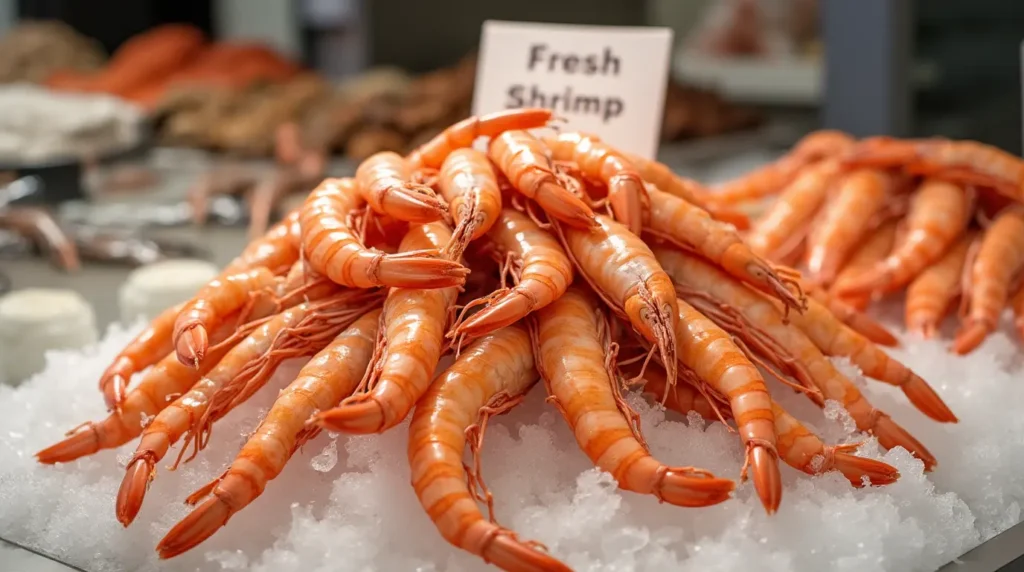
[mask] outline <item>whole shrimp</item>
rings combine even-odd
[[[893,178],[882,170],[860,169],[849,173],[838,183],[834,198],[824,209],[821,220],[808,237],[807,254],[807,265],[810,276],[818,282],[827,285],[833,281],[840,268],[857,244],[859,239],[867,233],[872,222],[883,209],[893,187]]]
[[[903,140],[883,136],[862,140],[843,158],[847,166],[902,167],[906,172],[940,179],[966,186],[992,187],[1004,195],[1019,201],[1024,200],[1024,161],[1020,158],[995,147],[974,141],[953,141],[940,138]]]
[[[598,226],[590,231],[554,225],[574,265],[605,303],[620,316],[625,318],[641,336],[656,347],[667,370],[670,383],[675,383],[677,355],[675,334],[678,320],[677,298],[671,280],[655,258],[650,248],[636,235],[623,225],[606,216],[597,215]]]
[[[278,396],[269,412],[226,471],[218,478],[189,496],[187,502],[194,505],[204,498],[209,497],[169,531],[159,543],[157,549],[162,559],[174,557],[199,545],[226,524],[229,518],[243,509],[262,494],[269,482],[278,476],[297,449],[318,431],[305,429],[306,420],[317,411],[329,408],[354,391],[363,377],[372,355],[376,342],[380,311],[376,309],[366,313],[340,334],[301,369],[297,376]]]
[[[277,277],[265,267],[256,267],[236,274],[218,276],[201,289],[192,299],[186,302],[176,317],[172,335],[172,342],[179,359],[184,364],[196,367],[203,361],[209,344],[208,332],[216,327],[224,316],[241,309],[258,297],[264,296],[272,297],[278,286]]]
[[[762,216],[755,222],[745,238],[752,251],[758,255],[776,261],[780,261],[789,257],[806,236],[814,217],[827,197],[829,189],[839,171],[839,163],[833,160],[826,160],[806,168],[781,192],[778,199],[773,202]]]
[[[932,419],[939,422],[956,422],[957,418],[930,385],[906,366],[890,356],[865,337],[842,324],[826,307],[811,299],[805,313],[790,317],[791,321],[826,355],[846,357],[867,376],[900,388],[914,406]]]
[[[447,259],[459,260],[469,243],[482,237],[495,223],[502,209],[502,197],[494,169],[486,154],[470,148],[456,150],[449,154],[441,166],[439,176],[439,187],[443,197],[448,202],[456,224],[451,242],[446,246],[443,253]]]
[[[971,247],[977,240],[977,233],[969,231],[962,237],[934,264],[920,273],[908,286],[906,292],[904,319],[907,330],[929,340],[935,336],[941,323],[952,307],[955,298],[959,295],[964,275],[964,270]]]
[[[548,149],[542,141],[525,131],[507,131],[491,139],[488,149],[488,155],[506,177],[517,192],[535,201],[547,214],[574,227],[587,228],[594,226],[594,214],[590,207],[579,197],[563,186],[555,172],[553,164],[547,155]]]
[[[608,190],[608,200],[616,220],[622,223],[634,233],[639,235],[644,221],[651,207],[644,181],[625,155],[597,138],[579,133],[561,133],[553,137],[543,139],[555,160],[576,163],[585,178],[602,181]]]
[[[139,435],[150,419],[164,409],[178,396],[186,392],[234,346],[244,336],[236,332],[234,323],[227,321],[216,330],[211,338],[214,343],[198,370],[182,364],[173,352],[169,353],[145,373],[138,384],[126,394],[120,406],[102,421],[85,423],[67,433],[65,439],[35,454],[41,464],[66,463],[102,450],[119,447]]]
[[[767,513],[775,514],[781,501],[782,486],[778,463],[777,441],[768,389],[757,368],[732,341],[731,336],[685,301],[678,299],[679,319],[676,335],[680,362],[695,372],[701,381],[726,398],[739,428],[746,450],[746,463],[753,467],[755,488]]]
[[[695,302],[710,298],[711,302],[697,307],[706,315],[717,315],[725,319],[735,319],[736,315],[722,313],[723,306],[743,317],[743,322],[734,330],[719,322],[725,328],[751,345],[745,335],[755,329],[785,355],[762,355],[778,364],[796,363],[820,395],[809,393],[817,404],[823,407],[825,399],[837,401],[847,410],[859,429],[874,434],[887,450],[900,445],[923,461],[925,468],[930,470],[936,463],[934,456],[908,432],[893,421],[889,415],[873,407],[853,382],[846,378],[804,333],[794,325],[785,323],[782,311],[775,306],[771,300],[750,289],[703,260],[680,251],[658,248],[656,254],[665,269],[677,283],[684,287]]]
[[[518,403],[537,381],[530,336],[519,326],[509,326],[482,337],[464,350],[453,364],[433,382],[416,407],[409,429],[408,452],[413,487],[423,507],[441,534],[449,543],[505,570],[524,571],[570,571],[568,567],[537,548],[536,544],[520,541],[513,532],[495,523],[491,498],[480,479],[479,454],[488,417],[506,411]],[[477,461],[473,482],[479,484],[470,489],[463,453],[468,441]],[[487,503],[491,519],[485,518],[477,504],[478,499]]]
[[[410,153],[406,159],[409,167],[415,171],[426,168],[439,169],[450,153],[457,149],[471,147],[478,137],[495,137],[506,131],[538,128],[546,126],[553,116],[551,110],[542,108],[520,108],[506,110],[480,116],[473,116],[454,124]]]
[[[300,218],[303,251],[311,268],[341,285],[357,288],[384,286],[408,288],[442,288],[464,284],[468,270],[456,261],[439,258],[436,251],[406,252],[399,254],[389,254],[363,246],[349,220],[363,202],[356,190],[352,179],[327,179],[311,192],[302,208]]]
[[[458,294],[457,287],[430,290],[397,288],[391,290],[384,303],[381,333],[383,337],[380,357],[375,361],[366,387],[344,400],[335,408],[319,413],[316,417],[317,423],[334,431],[356,433],[383,432],[404,420],[429,385],[443,350],[447,321]],[[401,251],[406,252],[429,248],[440,248],[451,240],[451,231],[442,223],[412,226],[402,242]]]
[[[714,219],[732,224],[739,230],[746,230],[750,225],[749,218],[744,213],[711,203],[708,198],[710,191],[697,181],[677,175],[666,165],[655,160],[647,159],[635,154],[625,153],[626,157],[639,173],[644,180],[664,191],[706,210]]]
[[[448,207],[428,186],[412,182],[412,171],[404,158],[393,152],[387,151],[374,154],[360,164],[355,174],[356,187],[364,199],[376,213],[389,215],[399,220],[415,223],[425,223],[443,219],[448,214]]]
[[[329,307],[336,300],[328,299],[319,303],[309,302],[290,308],[268,320],[235,346],[205,375],[194,386],[157,414],[146,427],[134,454],[126,468],[126,473],[117,496],[116,514],[119,521],[126,527],[133,521],[141,507],[149,482],[155,477],[155,465],[165,456],[172,445],[186,433],[190,439],[196,438],[197,449],[202,446],[202,435],[195,432],[205,418],[214,395],[226,384],[254,378],[267,379],[273,374],[279,364],[287,358],[313,354],[322,349],[326,343],[318,344],[320,337],[294,351],[274,351],[291,335],[291,330],[301,325],[318,312]],[[344,327],[334,326],[334,335]],[[227,412],[222,410],[217,418]]]
[[[969,271],[969,281],[964,290],[964,310],[960,328],[953,343],[953,351],[961,356],[971,352],[996,328],[999,318],[1007,304],[1013,280],[1024,270],[1024,208],[1013,206],[1001,212],[985,232]]]
[[[181,303],[166,309],[150,322],[148,326],[121,350],[100,377],[99,386],[109,410],[117,410],[124,402],[127,385],[133,375],[158,362],[173,350],[172,334],[175,321],[185,303]]]
[[[451,330],[451,337],[462,336],[476,337],[516,322],[533,311],[541,309],[562,295],[573,279],[572,264],[558,240],[541,228],[527,216],[512,209],[505,208],[488,234],[499,258],[510,261],[515,285],[509,289],[503,288],[470,305],[486,303],[482,309],[465,320],[454,324]]]
[[[965,190],[955,184],[935,179],[928,179],[923,182],[912,197],[905,229],[900,240],[888,256],[873,267],[855,276],[835,291],[840,295],[853,295],[886,292],[902,288],[926,268],[938,260],[966,229],[971,219],[972,211],[970,198]]]
[[[573,287],[550,305],[536,313],[536,357],[539,370],[553,402],[571,428],[581,448],[599,468],[615,476],[621,488],[642,494],[652,494],[662,501],[685,507],[709,506],[727,500],[735,486],[732,481],[715,477],[707,471],[690,467],[668,467],[651,456],[636,424],[631,421],[632,412],[623,400],[613,368],[614,354],[609,337],[609,325],[594,299],[578,287]],[[566,348],[572,348],[571,359],[566,356]]]
[[[655,236],[696,252],[718,265],[734,276],[779,299],[788,307],[801,311],[804,305],[803,294],[794,274],[789,274],[778,271],[764,259],[753,253],[733,227],[712,219],[707,212],[681,199],[652,187],[648,190],[651,207],[645,230]]]
[[[896,219],[890,219],[879,226],[854,249],[846,262],[838,273],[829,290],[830,295],[837,299],[842,301],[859,310],[865,309],[873,299],[873,295],[844,295],[839,294],[847,284],[851,283],[864,273],[886,259],[892,250],[897,238],[899,223]]]
[[[823,130],[808,134],[789,152],[777,160],[751,172],[738,179],[720,185],[709,199],[720,204],[733,204],[756,200],[779,192],[797,176],[801,170],[821,160],[842,155],[850,150],[855,143],[853,139],[844,133],[832,130]]]
[[[867,477],[872,487],[894,483],[899,477],[899,470],[884,462],[856,456],[851,453],[860,445],[827,445],[815,434],[772,399],[771,407],[779,454],[785,463],[798,470],[810,475],[819,475],[834,470],[840,471],[854,487],[864,487],[863,478]],[[720,414],[727,419],[731,417],[731,413],[713,403],[703,394],[690,384],[676,384],[669,392],[669,396],[665,403],[667,409],[685,414],[693,410],[707,420],[715,420]],[[663,371],[653,365],[645,373],[644,393],[655,399],[665,391],[665,381]]]

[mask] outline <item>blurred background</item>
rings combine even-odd
[[[383,149],[404,153],[470,112],[481,22],[488,19],[587,24],[671,27],[676,41],[662,130],[661,159],[679,172],[713,183],[770,160],[811,129],[843,129],[857,135],[942,136],[980,140],[1020,155],[1022,143],[1021,42],[1024,37],[1024,3],[999,0],[646,0],[519,0],[515,2],[376,0],[0,0],[0,290],[50,286],[76,289],[94,306],[101,329],[125,314],[117,293],[133,270],[168,259],[188,258],[222,265],[325,175],[350,175],[358,161]]]

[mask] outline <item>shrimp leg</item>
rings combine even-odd
[[[362,203],[352,179],[327,179],[311,192],[302,208],[300,218],[303,251],[311,268],[341,285],[356,288],[383,286],[406,288],[442,288],[462,285],[469,270],[457,262],[440,258],[437,251],[409,252],[394,255],[366,247],[361,243],[349,220]]]
[[[439,175],[439,187],[443,197],[449,202],[450,211],[454,213],[455,227],[452,240],[445,248],[443,253],[445,257],[454,260],[459,260],[469,243],[482,237],[497,221],[502,209],[502,198],[494,168],[485,154],[468,148],[455,150],[447,157],[441,167]]]
[[[482,337],[464,350],[454,364],[438,377],[416,407],[409,429],[408,453],[413,487],[424,509],[447,542],[505,570],[524,571],[569,571],[568,567],[530,544],[520,541],[513,532],[496,524],[493,518],[486,520],[476,502],[482,495],[470,489],[463,454],[472,427],[477,426],[478,415],[497,408],[504,409],[514,404],[531,389],[537,380],[530,337],[521,327],[511,326]],[[475,439],[469,443],[478,447],[480,441]]]
[[[541,309],[562,295],[573,279],[572,265],[560,243],[547,232],[536,225],[529,217],[511,209],[504,209],[489,234],[498,251],[512,257],[515,267],[515,287],[499,290],[481,301],[487,303],[484,308],[461,323],[454,324],[451,330],[451,337],[463,336],[476,337],[516,322],[533,311]]]
[[[190,550],[204,541],[226,524],[229,518],[246,507],[262,493],[270,481],[276,478],[301,444],[311,438],[316,430],[305,430],[305,423],[314,412],[332,407],[343,397],[352,393],[363,377],[374,350],[378,327],[380,310],[371,310],[340,334],[301,369],[296,378],[278,396],[269,412],[226,471],[217,479],[190,496],[187,502],[194,505],[205,497],[209,497],[169,531],[159,543],[157,549],[162,559],[170,558]]]
[[[345,399],[335,408],[319,413],[316,417],[317,423],[334,431],[356,433],[376,433],[385,431],[405,419],[428,387],[443,350],[447,321],[458,294],[457,287],[430,290],[393,288],[384,303],[382,318],[383,347],[380,358],[374,362],[372,372],[366,388]],[[451,230],[442,223],[432,223],[425,225],[412,226],[402,242],[401,251],[415,251],[427,248],[440,248],[451,240]]]
[[[967,298],[966,313],[953,344],[953,351],[960,355],[969,353],[979,346],[996,325],[1008,301],[1012,282],[1024,269],[1024,208],[1011,207],[1001,213],[985,232],[970,270],[970,284],[963,294]]]
[[[578,287],[573,287],[560,298],[537,314],[536,350],[538,366],[552,399],[573,431],[581,448],[597,466],[615,476],[621,488],[643,494],[652,494],[662,501],[685,507],[709,506],[727,500],[735,485],[730,480],[717,478],[707,471],[690,467],[668,467],[653,458],[639,435],[639,428],[629,420],[628,408],[618,390],[619,380],[611,373],[613,355],[609,355],[608,325],[594,300]],[[566,348],[572,348],[573,359],[565,359]]]
[[[448,214],[448,207],[434,192],[430,187],[412,182],[412,172],[404,158],[393,152],[386,151],[372,155],[360,164],[354,177],[357,189],[370,206],[376,213],[389,215],[399,220],[414,223],[425,223],[442,219]]]

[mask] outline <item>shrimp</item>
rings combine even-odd
[[[412,172],[404,158],[394,152],[387,151],[374,154],[362,162],[356,170],[355,181],[358,191],[376,213],[389,215],[399,220],[415,223],[425,223],[443,219],[447,215],[448,207],[428,186],[411,182]]]
[[[755,254],[776,261],[787,258],[799,245],[806,235],[814,216],[826,199],[829,189],[839,169],[838,162],[830,159],[806,168],[783,190],[780,196],[755,223],[745,238],[747,243]]]
[[[824,208],[822,219],[808,237],[807,254],[807,264],[809,272],[815,280],[827,285],[833,281],[840,268],[863,235],[869,230],[872,220],[882,211],[893,185],[892,177],[883,171],[868,169],[860,169],[848,173],[837,185],[835,198]]]
[[[486,154],[469,148],[454,150],[444,161],[440,169],[439,178],[439,187],[444,199],[448,201],[456,223],[452,240],[443,251],[445,257],[454,260],[459,260],[469,243],[482,237],[496,223],[502,208],[502,198],[494,169]]]
[[[174,353],[170,352],[143,375],[137,386],[127,393],[120,407],[100,422],[88,422],[69,432],[64,440],[44,449],[35,455],[41,464],[66,463],[102,450],[116,448],[138,436],[151,418],[169,405],[175,397],[187,391],[232,348],[235,343],[245,337],[235,331],[234,324],[227,320],[215,331],[211,341],[215,342],[198,370],[182,364]]]
[[[190,440],[196,435],[195,430],[205,422],[207,411],[215,394],[226,384],[254,378],[265,380],[271,376],[281,362],[288,358],[314,354],[327,344],[319,342],[323,335],[336,335],[345,325],[321,324],[327,320],[313,320],[327,331],[309,340],[299,340],[298,348],[287,348],[292,351],[278,351],[295,329],[315,318],[320,311],[330,312],[330,306],[337,303],[337,296],[318,302],[307,302],[287,310],[266,321],[229,351],[222,359],[187,392],[157,414],[144,430],[135,453],[129,462],[117,497],[116,514],[119,521],[126,527],[133,521],[142,505],[148,484],[155,477],[155,466],[178,439],[187,434]],[[213,420],[228,412],[222,409]],[[196,441],[197,448],[204,444],[200,441]]]
[[[855,141],[845,133],[829,130],[821,130],[807,135],[789,152],[777,160],[751,172],[738,179],[722,184],[708,199],[720,204],[733,204],[756,200],[779,192],[795,178],[801,170],[823,159],[839,156],[853,147]]]
[[[609,326],[595,301],[579,287],[573,287],[551,305],[537,313],[536,356],[539,370],[553,402],[571,428],[581,448],[598,467],[614,476],[622,489],[644,494],[652,494],[662,501],[685,507],[709,506],[727,500],[734,487],[732,481],[715,477],[707,471],[690,467],[668,467],[653,458],[639,435],[639,428],[630,421],[631,414],[618,389],[618,380],[610,370],[615,355],[610,354]],[[572,357],[567,357],[566,348],[572,348]]]
[[[526,131],[507,131],[490,140],[488,155],[510,182],[512,187],[519,193],[537,202],[541,208],[551,216],[572,226],[582,228],[592,228],[595,224],[593,211],[584,201],[562,185],[554,170],[554,166],[547,156],[548,149],[543,142]]]
[[[883,136],[866,139],[857,144],[843,159],[847,166],[902,167],[909,173],[933,177],[966,186],[992,187],[1002,194],[1018,201],[1024,200],[1024,160],[995,147],[974,141],[953,141],[939,138],[902,140]]]
[[[302,247],[310,267],[318,273],[326,276],[338,284],[355,288],[370,288],[376,286],[411,288],[444,288],[463,284],[469,271],[457,262],[438,257],[436,251],[406,252],[395,255],[364,247],[347,219],[361,206],[362,200],[356,192],[353,179],[325,179],[307,198],[300,215]]]
[[[222,275],[211,281],[198,292],[196,296],[186,303],[175,319],[172,337],[172,341],[179,359],[184,364],[197,367],[204,358],[209,344],[207,332],[215,328],[223,317],[237,310],[242,309],[256,297],[263,295],[271,295],[275,292],[278,282],[273,273],[264,267],[256,267],[249,270],[231,275]]]
[[[961,325],[953,344],[953,351],[962,356],[974,350],[996,326],[1009,298],[1011,284],[1024,268],[1024,208],[1013,206],[1001,212],[985,232],[970,268],[968,287],[964,289],[965,305]]]
[[[305,430],[305,423],[312,414],[319,410],[330,408],[345,396],[353,392],[363,377],[374,350],[381,310],[375,309],[365,314],[339,335],[304,366],[293,381],[280,393],[269,412],[226,471],[218,478],[189,496],[187,502],[194,505],[205,497],[209,497],[169,531],[158,544],[157,549],[162,559],[174,557],[199,545],[226,524],[229,518],[243,509],[262,494],[269,482],[278,476],[299,446],[314,436],[317,430]]]
[[[573,280],[572,264],[558,240],[542,229],[527,216],[511,209],[504,209],[488,235],[502,259],[511,259],[515,285],[510,289],[501,289],[471,305],[486,302],[485,308],[460,323],[456,323],[451,330],[451,337],[464,335],[476,337],[511,324],[558,299]]]
[[[675,383],[677,358],[675,333],[677,329],[678,315],[677,300],[671,280],[655,258],[650,248],[626,227],[606,216],[597,215],[598,228],[586,230],[554,225],[575,267],[610,308],[621,317],[625,318],[641,336],[656,347],[667,370],[670,383]]]
[[[118,409],[124,401],[127,384],[133,375],[156,363],[173,350],[172,333],[175,319],[185,304],[182,303],[169,308],[154,318],[146,328],[122,349],[100,377],[99,387],[103,394],[109,411]]]
[[[506,131],[538,128],[546,126],[553,117],[551,110],[542,108],[521,108],[506,110],[485,115],[470,117],[452,125],[439,134],[410,153],[406,160],[411,169],[418,170],[425,168],[439,169],[450,153],[457,149],[471,147],[478,137],[488,137],[493,138]]]
[[[779,454],[784,462],[794,468],[812,476],[826,473],[832,470],[839,470],[854,487],[864,487],[864,476],[872,486],[880,486],[896,482],[900,476],[898,470],[884,462],[856,456],[851,453],[859,446],[855,444],[830,446],[823,443],[820,438],[772,399],[771,405]],[[665,405],[667,409],[685,414],[693,410],[708,420],[714,420],[720,412],[726,418],[731,416],[727,409],[720,409],[694,387],[688,384],[677,384],[671,390]],[[645,372],[646,382],[643,393],[658,397],[665,389],[664,373],[655,366]]]
[[[481,485],[470,488],[462,454],[468,441],[477,459],[488,417],[505,411],[518,403],[537,381],[530,336],[519,326],[510,326],[482,337],[467,348],[448,369],[435,380],[417,406],[409,428],[408,453],[413,487],[421,504],[441,534],[449,543],[505,570],[528,571],[570,571],[568,567],[537,548],[535,544],[520,541],[513,532],[495,523],[490,495],[480,482],[478,462],[473,481]],[[491,518],[486,520],[477,504],[477,500],[486,500]]]
[[[709,190],[697,181],[677,175],[667,166],[657,161],[648,159],[635,154],[625,153],[626,157],[636,169],[644,180],[656,186],[661,190],[682,199],[707,211],[714,219],[732,224],[739,230],[746,230],[750,225],[749,218],[744,213],[713,204],[708,200]]]
[[[597,138],[578,133],[561,133],[556,136],[543,139],[555,160],[577,163],[585,178],[602,181],[608,190],[608,200],[615,218],[634,233],[639,235],[644,221],[651,207],[644,181],[625,155],[606,143]]]
[[[782,313],[771,300],[739,283],[720,270],[700,259],[682,252],[668,249],[656,249],[656,256],[673,280],[690,291],[715,300],[718,306],[725,306],[742,316],[745,323],[738,331],[729,331],[743,338],[742,332],[755,327],[788,354],[777,361],[784,362],[793,360],[809,378],[821,395],[809,394],[819,406],[824,406],[824,399],[836,401],[846,409],[860,430],[869,432],[877,436],[880,444],[888,449],[901,445],[924,462],[925,468],[930,470],[937,464],[934,456],[908,432],[897,424],[884,412],[874,408],[853,383],[836,369],[832,363],[803,332],[794,325],[785,323]]]
[[[905,311],[905,323],[907,330],[926,339],[934,338],[942,321],[952,306],[953,301],[959,294],[969,251],[977,238],[977,234],[969,231],[958,241],[934,264],[919,274],[909,285],[906,290]]]
[[[893,291],[906,285],[925,269],[938,260],[966,229],[972,216],[971,201],[964,189],[955,184],[935,179],[929,179],[922,183],[912,198],[905,231],[901,240],[887,257],[862,273],[854,276],[836,292],[840,295],[852,295]]]
[[[940,422],[957,422],[956,417],[931,386],[923,379],[897,360],[892,358],[868,339],[842,324],[826,307],[811,299],[805,313],[790,318],[793,324],[802,331],[825,355],[846,357],[867,376],[900,388],[915,407],[934,420]]]
[[[355,433],[377,433],[385,431],[403,421],[429,386],[443,349],[447,321],[458,294],[457,287],[430,290],[414,289],[394,289],[388,294],[382,315],[383,346],[379,360],[375,360],[367,387],[342,401],[337,407],[320,413],[315,418],[318,424],[333,431]],[[406,252],[429,248],[438,248],[450,242],[452,232],[442,222],[411,227],[401,244],[401,251]]]
[[[758,369],[733,342],[729,334],[686,302],[678,300],[679,320],[676,334],[680,362],[694,371],[703,382],[728,399],[733,415],[737,421],[746,450],[746,463],[753,467],[755,488],[767,513],[774,514],[778,509],[782,495],[782,486],[778,463],[777,441],[768,389]]]
[[[707,212],[681,199],[652,187],[649,191],[651,206],[649,219],[646,228],[651,234],[698,253],[739,279],[773,295],[789,307],[800,311],[803,306],[803,294],[793,274],[781,274],[766,261],[754,254],[732,227],[711,219]]]
[[[897,220],[889,220],[879,227],[867,237],[863,241],[852,253],[836,277],[829,290],[830,294],[858,309],[865,309],[872,299],[873,295],[841,296],[839,292],[858,277],[888,257],[892,250],[897,238],[898,224]]]

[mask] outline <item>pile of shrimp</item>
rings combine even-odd
[[[995,328],[1008,305],[1015,315],[1017,332],[1024,338],[1024,185],[1024,160],[979,142],[936,139],[903,140],[884,136],[857,140],[841,132],[826,130],[809,133],[779,160],[720,187],[710,200],[720,208],[735,207],[742,203],[773,196],[774,200],[744,237],[754,253],[776,263],[801,267],[807,287],[817,289],[859,310],[898,294],[905,295],[904,318],[907,331],[926,339],[934,338],[957,305],[959,322],[950,350],[960,356],[974,351]]]
[[[624,489],[682,507],[705,507],[730,500],[736,482],[697,467],[665,465],[651,455],[626,394],[636,390],[677,412],[692,412],[733,425],[746,450],[741,480],[749,475],[767,513],[775,513],[782,500],[780,462],[812,475],[839,470],[855,487],[893,484],[900,474],[885,462],[855,456],[856,445],[828,445],[774,400],[771,391],[799,391],[821,407],[833,399],[886,448],[904,447],[931,469],[937,461],[925,446],[870,402],[828,358],[845,356],[872,378],[900,387],[913,404],[937,422],[956,422],[955,416],[926,382],[878,346],[888,334],[879,324],[827,294],[805,295],[799,274],[758,257],[736,231],[744,216],[725,208],[708,207],[709,189],[677,176],[662,164],[624,153],[594,136],[547,128],[560,126],[547,109],[519,109],[463,120],[406,156],[383,151],[364,160],[352,178],[327,178],[309,193],[304,203],[260,237],[191,300],[165,311],[114,360],[98,383],[111,414],[73,430],[66,439],[36,454],[41,463],[65,462],[138,439],[115,503],[116,518],[126,527],[138,516],[157,465],[180,442],[172,468],[197,456],[212,437],[217,420],[265,386],[281,361],[297,358],[308,360],[277,400],[223,474],[186,499],[195,509],[169,531],[156,548],[165,559],[199,546],[260,495],[302,445],[321,430],[351,434],[381,433],[408,421],[410,481],[425,511],[445,540],[505,570],[569,570],[542,546],[498,525],[478,461],[488,420],[515,407],[538,384],[571,428],[582,451]],[[783,385],[770,387],[764,376],[776,377]],[[473,147],[483,137],[486,151]]]

